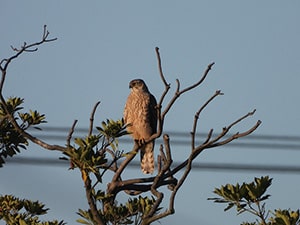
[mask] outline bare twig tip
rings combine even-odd
[[[249,112],[249,115],[251,115],[255,114],[256,110],[255,108],[252,112]]]
[[[208,65],[208,69],[211,70],[211,69],[215,63],[216,62],[212,62],[212,63]]]
[[[163,137],[165,140],[169,140],[169,135],[168,134],[164,134]]]
[[[223,95],[225,94],[220,91],[222,90],[217,90],[216,93],[218,95]]]

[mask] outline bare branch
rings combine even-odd
[[[224,127],[222,132],[214,139],[211,141],[209,142],[211,143],[215,143],[225,136],[233,126],[234,126],[243,120],[250,116],[254,115],[254,114],[256,110],[252,110],[254,111],[250,112],[243,116],[238,119],[232,123],[227,127]],[[256,125],[261,123],[261,121],[258,121],[258,123]],[[256,128],[252,131],[253,132]],[[245,134],[244,136],[246,136]],[[236,139],[235,137],[234,139]]]
[[[162,117],[163,119],[173,105],[180,95],[186,92],[195,88],[201,84],[204,81],[208,74],[214,64],[214,62],[207,66],[207,68],[202,76],[199,81],[192,85],[180,91],[179,89],[180,85],[180,84],[179,80],[176,80],[177,84],[177,89],[173,97],[169,102],[165,109],[162,113]]]
[[[155,49],[157,57],[158,63],[158,65],[160,76],[165,86],[169,86],[169,85],[166,81],[162,70],[161,59],[159,51],[159,49],[157,46]]]
[[[43,37],[41,41],[29,45],[25,42],[23,46],[19,49],[15,48],[12,47],[13,50],[17,52],[16,54],[7,59],[2,59],[0,65],[0,69],[2,73],[2,75],[0,83],[0,100],[2,104],[4,110],[7,115],[8,118],[17,131],[23,136],[31,141],[36,144],[46,149],[51,150],[65,151],[66,147],[61,146],[57,145],[52,145],[48,144],[37,138],[28,133],[22,129],[21,129],[13,115],[8,110],[6,102],[3,95],[3,87],[5,82],[7,69],[10,63],[24,52],[29,52],[36,51],[36,47],[46,42],[56,41],[56,38],[51,39],[47,39],[49,34],[47,30],[45,24],[44,29],[44,34],[47,33]]]
[[[157,105],[157,109],[158,127],[157,133],[153,135],[150,137],[150,141],[156,138],[160,137],[163,131],[163,127],[164,119],[166,115],[180,95],[198,86],[204,81],[208,74],[214,64],[214,63],[209,64],[207,68],[202,76],[199,81],[181,91],[180,90],[180,81],[176,78],[177,87],[173,97],[169,102],[165,108],[163,112],[162,111],[162,104],[170,88],[170,84],[167,83],[163,73],[161,64],[161,60],[158,47],[156,47],[156,52],[158,61],[159,73],[165,87],[165,89],[161,95],[161,97]]]
[[[218,142],[207,147],[210,148],[211,148],[219,146],[224,145],[234,140],[248,135],[255,131],[259,126],[261,123],[261,122],[259,119],[256,124],[253,127],[246,131],[241,133],[237,133],[234,135],[233,135],[225,140],[220,142]]]
[[[130,182],[126,181],[120,181],[116,184],[118,188],[114,189],[117,191],[114,193],[117,193],[121,191],[125,191],[127,194],[132,195],[136,195],[141,193],[144,192],[144,193],[151,190],[151,188],[152,184],[143,184],[144,177],[139,179],[133,179],[137,182],[131,182],[134,180],[130,180]],[[157,188],[168,185],[175,185],[177,184],[177,180],[175,179],[167,179],[169,180],[164,180],[161,182]],[[147,179],[146,177],[145,179]]]
[[[220,90],[217,90],[213,96],[204,103],[196,113],[194,117],[194,119],[193,128],[191,132],[192,139],[191,143],[192,147],[193,150],[195,147],[195,138],[196,130],[198,123],[199,116],[201,112],[205,109],[210,102],[218,96],[221,95],[223,95]]]
[[[206,145],[210,140],[212,136],[213,132],[213,129],[211,129],[208,134],[206,139],[203,143],[202,145]],[[194,148],[193,147],[193,149],[194,149]]]
[[[242,133],[240,133],[233,135],[224,141],[222,142],[216,142],[219,140],[229,131],[228,129],[225,133],[224,130],[217,138],[210,141],[208,141],[210,138],[213,131],[212,128],[210,131],[207,139],[205,142],[198,146],[193,149],[191,155],[193,160],[204,150],[206,149],[215,147],[223,145],[228,143],[234,140],[235,139],[246,136],[250,134],[256,130],[261,123],[261,122],[262,121],[258,120],[255,125],[246,131]],[[165,178],[175,174],[183,168],[188,164],[188,159],[187,159],[169,172],[165,174]],[[241,121],[254,114],[251,112],[240,118],[236,121],[232,123],[229,127],[233,127],[231,125],[236,123],[237,121]]]
[[[200,80],[196,83],[188,87],[183,90],[182,90],[180,94],[181,94],[190,90],[193,89],[198,86],[204,81],[212,67],[215,63],[213,62],[207,66],[207,68],[204,73]]]
[[[15,59],[24,52],[33,52],[38,50],[37,46],[41,45],[44,43],[55,41],[58,39],[56,38],[48,39],[49,34],[50,34],[48,30],[46,25],[44,25],[44,28],[42,40],[38,42],[27,45],[26,41],[25,43],[24,41],[24,45],[19,49],[11,46],[13,50],[17,52],[16,54],[7,59],[2,60],[0,65],[1,71],[6,71],[11,61]],[[4,63],[4,66],[2,66],[2,63]],[[33,49],[31,48],[36,47]]]
[[[76,123],[77,125],[78,120],[74,120],[73,124],[69,132],[69,134],[66,141],[67,142],[67,146],[70,146],[71,139],[75,129]]]
[[[93,128],[94,116],[97,108],[100,103],[100,101],[98,101],[95,105],[91,114],[90,118],[90,122],[89,133],[88,134],[89,136],[92,135]]]

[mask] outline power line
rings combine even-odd
[[[232,172],[269,172],[276,173],[285,174],[289,173],[300,174],[300,166],[294,166],[272,165],[246,164],[231,163],[193,163],[193,169],[199,171],[214,171],[223,172],[227,171]],[[63,167],[68,168],[70,164],[67,160],[61,160],[53,158],[27,157],[15,157],[13,158],[9,158],[6,160],[8,164],[20,164],[32,166],[48,166]],[[132,161],[128,166],[131,168],[140,168],[140,163],[136,161]],[[172,164],[174,168],[179,165],[179,162],[175,162]]]
[[[252,149],[277,150],[291,150],[296,151],[300,150],[300,136],[276,135],[258,135],[252,134],[236,141],[223,146],[223,147]],[[251,164],[225,163],[198,163],[194,162],[192,167],[196,170],[207,171],[215,171],[250,172],[257,171],[262,172],[285,173],[300,173],[300,166],[267,165]],[[55,166],[68,167],[68,162],[54,158],[42,158],[20,157],[6,158],[7,163],[12,164],[34,165],[41,166]],[[69,127],[54,127],[44,126],[42,132],[34,130],[31,130],[34,135],[44,140],[65,141],[69,131]],[[172,131],[163,133],[168,133],[171,138],[171,146],[190,146],[191,136],[188,132],[177,132]],[[73,137],[84,137],[88,132],[88,128],[76,128]],[[129,136],[125,136],[119,139],[119,144],[132,144],[132,140]],[[197,133],[197,140],[205,140],[207,137],[207,133]],[[134,161],[128,165],[133,168],[140,167],[140,162]],[[179,165],[179,162],[174,162],[173,166]],[[162,144],[161,140],[157,140],[157,144]],[[229,137],[230,133],[226,136]]]
[[[254,134],[252,134],[247,136],[243,137],[243,139],[257,140],[270,141],[295,141],[300,142],[300,136],[292,135],[279,135],[259,134],[260,135]],[[42,126],[40,127],[43,131],[50,132],[61,132],[65,134],[65,136],[67,136],[70,129],[70,127],[66,127],[48,126]],[[190,132],[168,131],[163,132],[166,133],[170,135],[171,136],[177,137],[190,138]],[[88,133],[89,129],[80,127],[75,129],[75,133],[82,133],[82,137]],[[199,137],[205,138],[207,137],[207,133],[203,132],[200,132],[196,134]],[[35,132],[35,129],[30,130]],[[216,134],[219,131],[215,131]],[[233,134],[231,134],[226,135],[229,136]],[[41,132],[36,132],[39,133]]]
[[[238,141],[232,142],[223,146],[226,147],[244,148],[259,149],[285,150],[300,150],[300,136],[280,135],[258,135],[252,134],[239,139]],[[38,137],[43,140],[65,141],[69,132],[69,128],[65,127],[48,127],[41,127],[43,130],[43,132],[39,132],[32,130],[34,135]],[[189,146],[191,139],[191,135],[187,132],[178,132],[171,131],[167,132],[163,132],[169,134],[172,145]],[[73,136],[76,137],[84,137],[88,132],[88,128],[77,128]],[[206,133],[197,133],[196,138],[197,139],[196,144],[200,144],[200,140],[204,140],[208,137]],[[119,139],[120,144],[128,143],[132,143],[132,139],[128,136],[124,136]],[[159,139],[156,143],[160,144],[162,143]],[[224,138],[228,137],[233,134],[228,134]]]

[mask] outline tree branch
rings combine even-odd
[[[159,54],[159,49],[157,46],[155,49],[157,57],[158,63],[158,67],[160,75],[161,78],[165,86],[169,86],[169,84],[167,83],[163,73],[162,67],[160,53]]]
[[[67,146],[70,146],[71,139],[75,129],[76,123],[77,125],[78,120],[74,120],[73,124],[69,132],[69,134],[66,141],[67,142]]]
[[[17,52],[16,54],[7,59],[3,59],[0,63],[1,72],[2,71],[6,71],[11,61],[15,59],[23,53],[26,52],[34,52],[38,50],[37,46],[41,45],[44,43],[55,41],[58,39],[56,38],[48,39],[49,34],[50,34],[48,30],[46,25],[44,25],[44,27],[42,39],[41,41],[27,45],[26,41],[21,47],[20,49],[13,47],[12,46],[13,51]],[[33,49],[30,49],[34,47],[37,47]],[[1,65],[4,63],[4,66]]]
[[[7,59],[3,59],[0,63],[0,69],[2,73],[2,75],[0,83],[0,100],[2,104],[4,110],[8,117],[8,118],[14,127],[20,134],[34,143],[48,150],[52,150],[65,151],[66,149],[65,147],[57,145],[52,145],[48,144],[37,138],[28,133],[21,128],[14,117],[9,111],[5,100],[3,96],[3,88],[5,81],[7,73],[7,69],[10,63],[15,59],[25,52],[30,52],[37,51],[38,47],[37,46],[44,44],[42,43],[51,42],[57,40],[57,38],[48,39],[49,34],[50,34],[47,29],[46,25],[44,25],[44,29],[42,39],[41,41],[31,44],[27,45],[26,41],[23,46],[19,49],[12,47],[13,51],[14,51],[18,52],[16,54]],[[32,49],[34,47],[36,47],[36,48]]]
[[[204,103],[196,113],[194,117],[194,121],[193,126],[191,133],[191,138],[192,136],[191,144],[193,150],[195,147],[195,138],[196,130],[197,126],[200,113],[206,108],[208,104],[218,96],[221,95],[223,95],[220,90],[217,90],[213,96]],[[210,135],[211,137],[211,134]]]
[[[212,63],[208,65],[207,68],[202,76],[199,81],[192,85],[180,91],[180,84],[179,80],[176,80],[177,84],[177,89],[175,93],[174,94],[173,98],[171,99],[162,113],[162,117],[163,119],[175,102],[179,97],[181,95],[186,92],[195,88],[201,84],[204,81],[208,74],[214,64],[215,63]]]
[[[90,119],[90,124],[89,131],[88,135],[91,136],[92,134],[93,128],[94,116],[97,108],[100,103],[100,101],[98,101],[95,105],[91,114]]]
[[[235,139],[249,135],[257,129],[261,123],[261,122],[262,121],[258,120],[255,125],[246,131],[242,133],[235,134],[228,138],[224,141],[220,142],[216,142],[222,137],[218,137],[220,136],[224,136],[229,130],[224,131],[215,139],[210,141],[206,140],[205,142],[200,145],[195,147],[192,151],[191,155],[193,160],[204,150],[206,149],[224,145],[234,140]],[[168,177],[175,174],[183,168],[188,164],[188,159],[187,159],[164,176]],[[237,121],[241,121],[247,118],[248,117],[253,115],[253,113],[251,112],[240,118]],[[233,124],[236,124],[236,120],[235,122],[230,125],[229,128]],[[211,130],[209,134],[209,136],[211,136],[212,130]]]
[[[104,221],[103,222],[98,212],[97,207],[95,201],[93,197],[91,184],[91,180],[88,175],[86,179],[84,182],[85,184],[86,196],[88,203],[89,206],[93,217],[93,220],[97,222],[98,225],[106,225]]]
[[[124,170],[127,166],[132,160],[136,155],[137,154],[140,147],[137,143],[135,143],[133,149],[132,148],[131,152],[127,153],[127,155],[126,159],[122,162],[117,170],[114,175],[112,179],[111,183],[109,183],[107,189],[107,193],[111,194],[115,192],[118,187],[118,181],[122,180],[121,179],[121,175]]]

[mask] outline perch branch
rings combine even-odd
[[[158,209],[162,201],[164,196],[163,192],[160,192],[156,189],[159,187],[165,182],[166,182],[163,177],[166,171],[170,171],[170,167],[172,163],[171,153],[170,146],[170,139],[169,137],[166,133],[163,137],[164,141],[164,145],[166,150],[165,162],[162,169],[155,178],[151,187],[151,191],[153,195],[155,195],[157,199],[156,199],[155,203],[147,216],[147,220],[151,223],[151,222],[156,220],[165,216],[165,212],[155,215],[155,213]],[[168,181],[173,180],[172,185],[176,185],[177,184],[177,180],[173,178],[172,178]],[[170,183],[167,184],[170,185]]]
[[[137,143],[135,143],[133,149],[127,155],[126,159],[122,162],[117,170],[114,175],[110,184],[108,184],[107,193],[114,193],[118,187],[117,183],[121,180],[121,175],[124,170],[127,166],[132,160],[136,155],[140,147]]]

